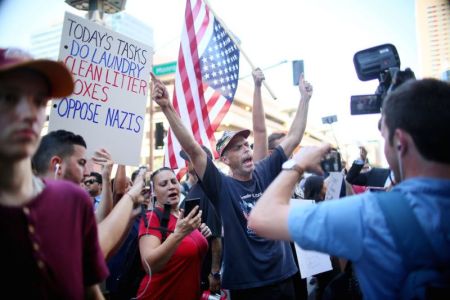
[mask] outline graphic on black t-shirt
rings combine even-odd
[[[255,205],[257,200],[261,197],[262,193],[260,192],[261,193],[253,194],[247,194],[243,196],[241,196],[240,206],[243,214],[247,221],[248,223],[248,219],[251,211]],[[248,227],[248,224],[247,226],[247,234],[253,236],[257,235],[256,234],[253,230]]]

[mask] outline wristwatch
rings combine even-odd
[[[211,272],[210,274],[212,275],[214,279],[219,280],[221,279],[221,275],[220,272],[214,272],[216,273]]]
[[[302,167],[299,166],[295,160],[291,159],[289,160],[288,160],[282,164],[282,170],[291,170],[296,171],[299,175],[303,175],[304,171]]]

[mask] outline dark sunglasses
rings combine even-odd
[[[97,183],[97,181],[93,179],[88,180],[84,181],[84,184],[87,185],[89,184],[90,185],[94,183]]]

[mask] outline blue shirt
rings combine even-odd
[[[291,248],[288,242],[268,240],[258,236],[247,226],[247,219],[256,202],[268,186],[281,170],[281,165],[287,159],[281,147],[277,147],[271,156],[257,163],[253,172],[251,181],[239,181],[220,172],[214,165],[212,161],[208,159],[206,170],[201,182],[202,187],[215,207],[217,212],[221,216],[224,232],[223,264],[222,287],[229,289],[246,289],[265,286],[279,282],[294,275],[297,271]]]
[[[101,195],[99,195],[94,197],[93,196],[94,203],[93,201],[94,211],[96,211],[101,201]]]
[[[382,212],[377,202],[377,193],[365,193],[359,195],[335,200],[322,202],[321,204],[304,207],[300,207],[298,203],[292,202],[288,219],[288,228],[292,239],[305,249],[318,251],[345,258],[353,261],[355,272],[365,299],[396,299],[407,273],[402,263],[401,255],[397,249]],[[445,263],[450,266],[450,180],[445,180],[425,178],[408,179],[397,186],[393,190],[401,192],[408,202],[436,252],[445,253]]]

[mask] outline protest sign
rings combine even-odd
[[[149,46],[140,43],[121,34],[114,32],[88,20],[66,13],[64,20],[60,49],[59,59],[68,67],[74,78],[75,86],[73,94],[60,100],[52,103],[49,124],[49,131],[61,129],[68,130],[81,135],[86,140],[89,157],[96,149],[105,148],[111,153],[113,160],[117,163],[128,165],[139,165],[146,109],[149,90],[149,81],[152,62],[153,49]]]
[[[332,270],[331,260],[329,255],[322,253],[314,251],[306,250],[302,249],[296,242],[295,244],[295,248],[297,256],[299,268],[300,270],[301,278],[306,278],[327,271]],[[306,208],[307,206],[312,205],[316,205],[313,200],[306,200],[292,199],[289,201],[294,201],[300,204]]]
[[[341,188],[344,176],[341,172],[330,172],[329,175],[326,180],[327,191],[325,196],[325,200],[339,199]]]

